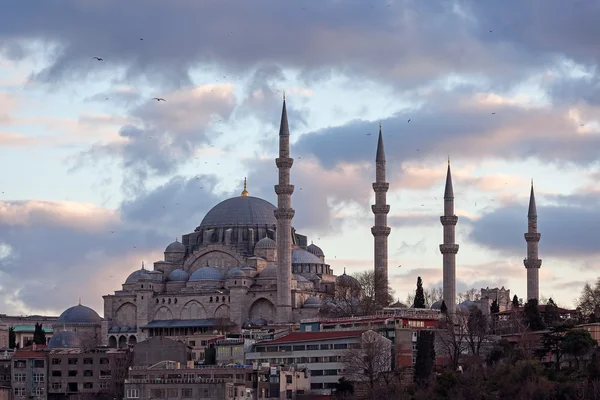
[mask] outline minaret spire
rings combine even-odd
[[[276,236],[277,248],[277,322],[284,323],[292,322],[291,274],[292,270],[292,220],[295,212],[291,205],[291,196],[294,190],[294,186],[290,184],[290,171],[293,164],[293,160],[290,156],[289,130],[287,116],[285,94],[283,104],[279,135],[279,156],[276,160],[276,164],[279,171],[279,176],[278,183],[275,187],[275,192],[277,195],[277,208],[274,212],[277,222]]]
[[[380,123],[377,149],[376,156],[376,180],[372,186],[375,193],[375,203],[372,207],[372,211],[374,215],[374,226],[370,229],[374,238],[374,268],[376,281],[375,294],[376,300],[378,304],[385,307],[389,305],[388,298],[388,237],[392,229],[387,226],[387,218],[390,208],[386,203],[387,192],[389,188],[389,184],[386,180],[386,162],[382,132],[382,128]]]
[[[527,258],[524,259],[524,265],[527,271],[527,300],[534,299],[539,301],[539,272],[542,262],[538,253],[541,234],[537,232],[537,213],[534,190],[532,179],[528,212],[528,231],[524,235],[527,245]]]
[[[458,219],[454,212],[454,198],[450,162],[448,157],[448,164],[445,189],[444,192],[444,215],[439,218],[443,227],[443,244],[440,244],[440,251],[443,256],[443,299],[448,310],[448,315],[454,315],[456,306],[456,255],[459,249],[459,245],[455,243],[455,229]]]

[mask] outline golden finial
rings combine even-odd
[[[242,197],[248,197],[249,195],[248,191],[245,189],[247,189],[247,185],[246,176],[244,179],[244,188],[241,194]]]

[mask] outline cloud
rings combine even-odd
[[[0,132],[0,145],[7,147],[34,146],[33,145],[39,144],[39,140],[22,134],[17,133],[5,132]]]
[[[117,212],[88,204],[65,202],[33,201],[0,202],[0,241],[3,251],[0,260],[0,273],[2,280],[0,295],[4,301],[17,307],[13,312],[32,312],[57,313],[76,303],[78,297],[82,296],[101,314],[102,304],[101,296],[116,289],[128,273],[139,268],[140,260],[151,256],[150,262],[159,255],[154,251],[169,242],[167,236],[150,230],[140,229],[122,223]]]

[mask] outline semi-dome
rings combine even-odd
[[[192,273],[189,279],[190,282],[199,281],[219,281],[224,280],[224,276],[220,270],[216,268],[205,266],[207,267],[202,267]]]
[[[176,282],[186,282],[189,278],[189,274],[185,271],[181,269],[173,269],[175,270],[171,271],[167,277],[167,281]]]
[[[177,240],[173,242],[166,247],[165,252],[166,253],[185,253],[186,251],[186,246],[181,243]]]
[[[257,249],[275,249],[276,247],[276,242],[272,239],[268,237],[264,237],[256,243],[255,247],[255,251]]]
[[[320,308],[322,304],[322,303],[321,299],[315,296],[310,296],[304,303],[304,308]]]
[[[136,283],[141,279],[150,279],[150,275],[151,275],[148,270],[147,270],[143,268],[142,269],[132,272],[127,278],[125,282],[125,284],[131,284]]]
[[[48,343],[48,348],[54,349],[63,348],[77,348],[81,347],[81,343],[79,339],[76,334],[70,331],[61,331],[54,334]]]
[[[266,267],[260,273],[258,277],[261,278],[276,278],[277,276],[277,268],[275,264],[271,264]]]
[[[336,285],[340,286],[341,287],[354,287],[359,288],[360,284],[357,279],[351,276],[347,275],[344,270],[344,273],[336,278]]]
[[[324,264],[323,260],[311,253],[301,248],[294,248],[292,251],[292,264]]]
[[[276,227],[277,222],[274,213],[276,207],[268,201],[259,198],[248,196],[240,196],[225,200],[213,207],[205,216],[198,228],[203,228],[227,226],[254,226],[259,225],[272,227]]]
[[[307,247],[307,251],[314,255],[318,257],[324,257],[324,254],[321,248],[312,243]]]
[[[432,304],[430,308],[433,310],[441,310],[442,302],[442,300],[438,300]]]
[[[57,325],[66,324],[101,324],[102,319],[94,310],[88,307],[79,304],[79,305],[71,307],[66,310],[60,315],[55,324]]]
[[[230,269],[227,274],[227,278],[244,278],[247,276],[246,275],[240,268],[236,267]]]
[[[303,276],[299,274],[293,274],[293,279],[294,279],[299,282],[309,282],[309,280]]]

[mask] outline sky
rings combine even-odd
[[[275,203],[277,140],[283,91],[286,95],[291,134],[294,227],[323,249],[336,274],[355,273],[373,268],[372,205],[377,129],[382,124],[387,160],[389,219],[389,277],[397,298],[404,300],[421,275],[427,288],[441,286],[442,199],[447,161],[451,160],[457,216],[457,291],[503,286],[519,297],[526,297],[525,240],[530,179],[534,179],[540,233],[540,294],[564,306],[573,306],[584,283],[597,279],[600,265],[600,185],[600,91],[599,2],[587,0],[424,1],[420,0],[224,1],[93,0],[27,0],[4,5],[0,25],[0,314],[58,314],[79,301],[103,314],[103,295],[117,291],[130,273],[163,258],[164,248],[176,238],[193,231],[214,204],[240,194],[245,176],[250,194]]]

